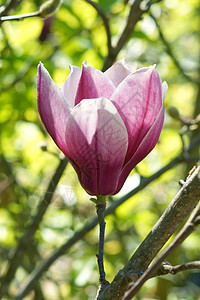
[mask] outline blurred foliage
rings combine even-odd
[[[42,61],[57,84],[61,86],[69,73],[69,64],[80,66],[85,60],[96,68],[101,69],[107,52],[107,41],[105,29],[101,19],[94,8],[82,0],[64,0],[58,12],[47,21],[37,17],[23,20],[2,23],[0,33],[0,149],[1,153],[0,170],[0,275],[4,273],[9,257],[39,204],[58,163],[59,150],[44,129],[37,112],[36,95],[36,79],[38,62]],[[181,126],[180,122],[171,118],[167,113],[168,107],[175,106],[180,113],[190,118],[200,113],[197,103],[197,82],[199,74],[199,0],[164,0],[152,6],[149,12],[138,23],[129,41],[119,54],[118,59],[125,57],[127,61],[134,69],[156,63],[158,71],[162,79],[168,82],[169,88],[165,102],[166,112],[165,123],[159,143],[150,155],[132,172],[119,196],[127,192],[138,184],[138,172],[143,176],[149,176],[177,155],[183,149],[179,131]],[[158,219],[179,188],[178,180],[186,177],[187,164],[182,164],[165,173],[161,178],[130,199],[118,209],[114,215],[106,217],[105,266],[108,281],[119,271]],[[30,272],[55,249],[60,246],[78,229],[95,214],[95,209],[87,194],[83,190],[72,167],[68,165],[57,187],[53,200],[46,213],[35,236],[34,244],[25,255],[9,290],[11,296],[16,295],[19,287],[25,280]],[[98,277],[95,254],[97,250],[98,238],[98,228],[87,234],[85,238],[72,247],[68,253],[58,259],[42,277],[35,288],[25,299],[44,299],[48,300],[63,299],[95,299]],[[135,299],[197,300],[200,289],[200,272],[186,272],[175,276],[170,275],[149,280]],[[99,5],[109,18],[113,42],[114,44],[125,23],[128,10],[127,1],[113,1],[98,0]],[[200,231],[196,230],[168,260],[173,264],[179,264],[199,259]],[[20,14],[36,11],[43,2],[26,0],[21,2],[11,14]],[[159,27],[170,48],[185,74],[180,69],[174,61],[160,37]],[[41,146],[45,140],[49,151],[42,151]],[[186,144],[191,139],[191,133],[186,137]],[[152,15],[157,21],[157,27]]]

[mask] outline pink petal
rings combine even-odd
[[[111,98],[112,102],[117,109],[127,129],[129,141],[129,145],[126,158],[125,163],[129,161],[136,151],[141,142],[151,127],[155,120],[162,106],[162,87],[160,78],[157,72],[153,66],[148,68],[142,68],[131,74],[118,86]]]
[[[73,109],[71,114],[70,114],[66,128],[66,141],[72,158],[76,163],[80,171],[79,174],[79,179],[84,189],[91,195],[106,195],[114,193],[117,187],[119,178],[124,161],[128,144],[128,135],[124,124],[116,109],[110,100],[103,98],[99,98],[97,99],[84,99]]]
[[[82,74],[79,83],[76,97],[75,104],[76,106],[83,99],[89,99],[102,97],[106,98],[110,98],[115,89],[115,87],[111,80],[102,72],[87,65],[86,61],[83,65],[82,70]]]
[[[124,59],[119,61],[118,61],[108,69],[105,73],[111,80],[116,87],[132,72],[128,65],[126,63]]]
[[[67,78],[63,85],[61,90],[64,96],[67,100],[67,101],[72,108],[74,107],[76,94],[78,86],[82,71],[81,68],[74,66],[70,66],[70,74]]]
[[[122,187],[127,177],[133,168],[150,153],[155,146],[159,138],[161,130],[163,125],[164,117],[164,104],[161,108],[159,113],[154,123],[149,130],[141,142],[132,158],[128,162],[123,169],[120,177],[118,186],[116,190],[116,193],[118,193]]]
[[[66,125],[71,109],[58,86],[54,82],[50,76],[48,72],[41,62],[38,67],[37,84],[37,96],[38,108],[41,119],[46,129],[63,153],[69,158],[69,153],[65,138],[65,131]]]

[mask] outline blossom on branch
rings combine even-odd
[[[167,91],[167,82],[162,83],[154,65],[132,72],[123,60],[116,63],[104,73],[90,66],[84,61],[82,68],[70,66],[70,74],[64,83],[61,89],[56,85],[41,62],[38,67],[37,90],[38,109],[44,126],[57,145],[70,161],[78,175],[81,185],[91,195],[109,195],[118,193],[132,169],[143,159],[147,156],[157,143],[164,122],[164,106],[163,102]]]

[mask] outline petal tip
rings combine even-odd
[[[152,64],[154,65],[149,65],[151,66],[147,67],[148,68],[147,72],[151,73],[156,72],[157,74],[156,68],[156,64]]]
[[[41,71],[42,65],[42,64],[40,61],[38,65],[37,80],[37,90],[38,90],[40,85],[41,75],[42,69]]]
[[[88,67],[88,65],[87,61],[84,61],[82,64],[83,67]]]
[[[162,84],[162,99],[164,102],[164,98],[165,99],[168,88],[168,85],[166,81],[165,80]]]
[[[44,68],[44,66],[42,62],[40,61],[38,65],[38,71],[41,71],[41,68]]]

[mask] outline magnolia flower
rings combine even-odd
[[[143,68],[133,72],[129,68],[124,61],[119,61],[104,73],[90,66],[84,61],[82,68],[71,66],[69,75],[61,89],[56,85],[43,65],[39,64],[37,81],[38,103],[38,109],[44,126],[62,152],[64,153],[73,166],[78,175],[81,185],[91,195],[109,195],[118,193],[130,172],[154,147],[158,140],[164,120],[164,107],[163,102],[167,89],[167,84],[162,82],[154,66]]]

